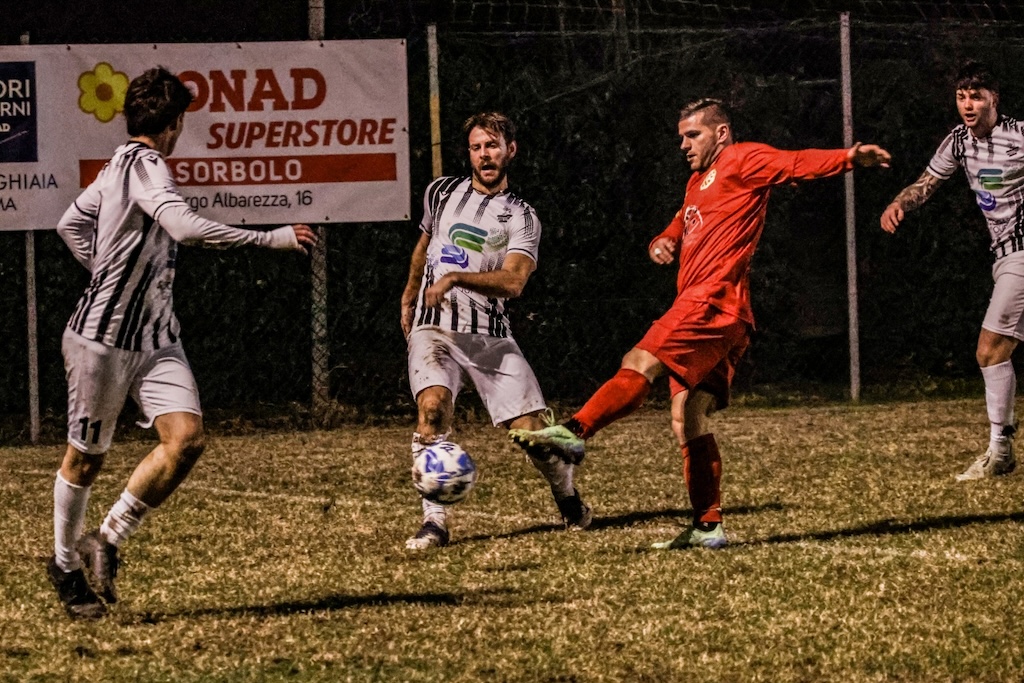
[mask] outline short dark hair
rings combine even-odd
[[[147,70],[129,84],[124,103],[124,114],[129,135],[134,136],[159,134],[173,124],[182,113],[186,111],[193,99],[193,95],[180,79],[162,66]]]
[[[956,76],[955,83],[956,90],[969,90],[986,89],[995,93],[999,93],[999,83],[988,65],[979,61],[970,60],[962,65]]]
[[[722,124],[731,125],[731,117],[727,107],[722,100],[714,98],[702,98],[689,103],[682,108],[680,112],[680,121],[700,113],[704,114],[705,123],[712,125],[717,125]]]
[[[468,137],[473,128],[479,127],[496,135],[501,135],[509,146],[515,139],[516,129],[514,123],[505,114],[495,111],[479,112],[471,116],[465,121],[462,128],[464,136]]]

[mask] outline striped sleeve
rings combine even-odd
[[[293,231],[280,229],[266,232],[233,227],[201,217],[191,209],[177,187],[163,158],[157,152],[139,156],[133,163],[130,183],[134,184],[132,195],[145,213],[153,218],[176,241],[184,244],[223,248],[248,245],[276,248],[298,248]],[[288,243],[288,232],[292,242]]]
[[[955,128],[951,133],[947,135],[934,154],[927,167],[928,173],[942,180],[947,180],[953,175],[960,165],[954,152],[956,146],[957,132]]]
[[[93,259],[95,255],[99,208],[100,204],[100,193],[95,181],[90,184],[67,210],[59,221],[57,227],[58,234],[68,246],[76,260],[91,272]]]

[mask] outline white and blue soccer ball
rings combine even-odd
[[[470,455],[460,446],[450,441],[443,441],[426,447],[415,456],[412,469],[412,476],[414,487],[426,499],[439,504],[450,505],[464,500],[472,490],[477,480],[477,469]]]

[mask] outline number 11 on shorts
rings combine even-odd
[[[101,429],[102,420],[100,420],[90,423],[88,417],[84,417],[79,420],[82,428],[81,435],[81,439],[84,443],[89,441],[88,435],[90,430],[92,431],[92,436],[91,443],[94,444],[98,443]]]

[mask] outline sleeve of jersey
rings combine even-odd
[[[683,209],[681,208],[675,215],[667,227],[659,234],[654,237],[648,245],[648,250],[655,240],[662,238],[667,238],[672,240],[678,244],[682,238],[684,225],[683,218]]]
[[[99,207],[99,193],[93,183],[84,191],[66,211],[58,223],[57,232],[69,248],[75,259],[91,272],[92,260],[94,254]]]
[[[511,232],[509,237],[508,252],[522,253],[530,257],[535,263],[539,260],[539,246],[541,234],[541,223],[534,209],[526,203],[522,204],[517,229]]]
[[[275,249],[298,249],[298,243],[291,225],[268,231],[260,231],[237,228],[204,218],[192,211],[176,186],[163,159],[158,157],[145,157],[137,160],[132,174],[133,194],[140,207],[177,241],[183,244],[222,248],[250,245]]]
[[[853,163],[848,159],[848,149],[836,149],[832,150],[810,149],[793,151],[781,150],[762,144],[748,143],[741,163],[741,175],[746,182],[754,186],[765,187],[803,180],[809,180],[837,175],[852,169]]]
[[[423,215],[419,225],[419,231],[430,234],[432,230],[433,216],[434,211],[433,206],[436,202],[436,189],[443,178],[439,178],[431,183],[424,192],[423,201]]]
[[[926,168],[929,173],[942,180],[947,180],[952,176],[959,166],[952,152],[953,144],[953,133],[949,133],[939,147]]]

